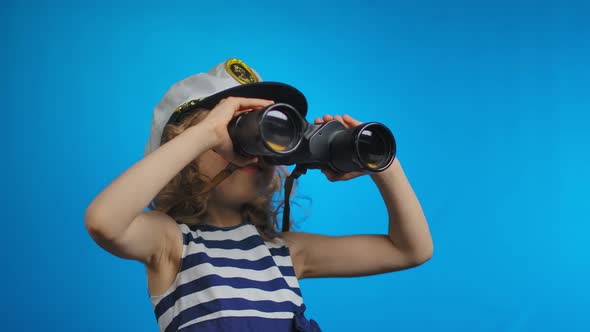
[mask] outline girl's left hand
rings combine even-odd
[[[354,127],[363,123],[356,120],[348,115],[341,116],[337,115],[333,116],[327,114],[320,118],[316,118],[314,122],[316,124],[320,124],[334,120],[341,122],[346,128]],[[360,172],[338,173],[334,172],[329,169],[321,169],[322,173],[326,176],[328,180],[332,182],[349,180],[363,175],[368,174],[368,172]]]

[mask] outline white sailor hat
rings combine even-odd
[[[304,118],[307,112],[307,101],[303,94],[295,88],[287,84],[276,82],[263,82],[261,76],[253,69],[237,58],[232,58],[220,63],[207,72],[192,75],[172,85],[154,109],[149,139],[145,149],[145,156],[157,149],[160,145],[164,127],[170,123],[178,123],[187,115],[199,108],[212,109],[220,100],[231,96],[267,99],[292,105]]]

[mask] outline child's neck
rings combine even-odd
[[[244,221],[242,216],[241,209],[235,208],[229,208],[226,206],[218,206],[209,202],[207,209],[207,213],[204,219],[205,223],[212,226],[221,227],[230,227],[239,225],[243,223]]]

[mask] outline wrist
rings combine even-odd
[[[380,172],[372,173],[370,175],[373,180],[377,180],[383,177],[387,177],[390,173],[394,172],[395,170],[396,169],[401,167],[401,165],[398,158],[396,157],[390,165],[384,170]]]
[[[188,129],[192,133],[190,134],[194,135],[198,137],[195,137],[196,141],[201,142],[206,149],[212,149],[218,146],[223,142],[218,130],[217,131],[215,127],[204,121],[195,125]]]

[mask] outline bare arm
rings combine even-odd
[[[289,242],[296,271],[298,278],[360,276],[378,274],[406,269],[420,265],[430,259],[433,253],[433,244],[427,221],[420,204],[406,176],[397,157],[386,171],[370,175],[378,188],[388,211],[389,226],[388,234],[367,234],[343,236],[332,236],[300,232],[283,233],[280,235]],[[316,119],[316,124],[324,121],[339,120],[349,127],[359,125],[359,122],[347,116],[343,118],[326,115],[323,119]],[[362,173],[349,173],[338,176],[330,172],[324,171],[330,181],[351,179]]]
[[[374,181],[380,190],[389,212],[389,234],[367,234],[340,236],[333,236],[301,232],[289,232],[280,234],[288,243],[291,250],[295,270],[299,279],[321,277],[346,277],[372,275],[402,270],[418,266],[431,258],[433,251],[433,245],[427,223],[419,203],[404,174],[398,159],[384,172],[372,175]]]
[[[136,163],[119,176],[96,197],[87,208],[85,219],[86,226],[93,239],[102,247],[113,254],[125,258],[134,259],[146,262],[157,252],[166,233],[165,225],[158,220],[172,219],[161,212],[151,211],[146,214],[143,210],[162,188],[191,161],[213,146],[215,142],[206,125],[199,124],[190,128],[152,152]],[[126,235],[128,229],[133,232]]]
[[[201,123],[189,128],[136,163],[119,176],[94,199],[86,210],[85,224],[92,237],[101,247],[115,255],[148,263],[153,259],[161,256],[166,247],[166,240],[172,238],[174,231],[178,231],[174,220],[165,214],[156,211],[144,212],[142,211],[164,186],[179,172],[192,161],[207,150],[214,148],[224,152],[226,159],[235,161],[232,152],[231,142],[227,133],[227,124],[233,116],[246,110],[266,106],[270,101],[250,98],[230,98],[220,102]]]
[[[371,177],[379,189],[387,208],[389,217],[389,229],[388,236],[396,247],[401,251],[409,255],[417,262],[423,262],[431,258],[433,251],[433,244],[432,239],[428,225],[420,203],[413,190],[408,180],[398,159],[396,158],[391,166],[386,170],[380,173],[372,174]]]

